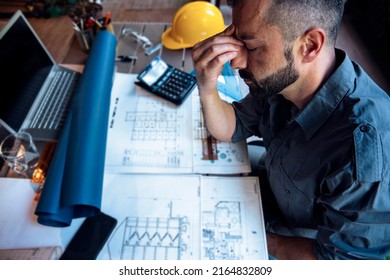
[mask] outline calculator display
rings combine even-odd
[[[164,61],[160,59],[156,59],[151,62],[150,67],[147,72],[146,71],[143,77],[142,75],[142,80],[148,85],[150,86],[154,84],[165,72],[168,68],[168,66]]]
[[[137,77],[136,84],[154,94],[172,102],[178,105],[182,103],[191,92],[196,85],[196,81],[195,77],[166,63],[158,56],[153,59]]]

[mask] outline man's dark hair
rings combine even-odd
[[[335,46],[336,41],[341,20],[344,12],[344,4],[345,0],[270,0],[270,4],[266,16],[266,23],[272,26],[278,26],[280,29],[286,42],[291,42],[311,28],[315,27],[319,27],[324,29],[327,35],[328,40],[327,44],[330,46]],[[234,6],[240,2],[240,0],[227,0],[228,5],[234,8]]]

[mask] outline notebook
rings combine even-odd
[[[62,128],[81,74],[57,65],[55,61],[37,35],[21,11],[17,11],[11,18],[7,24],[0,32],[0,121],[7,125],[14,131],[25,131],[30,133],[34,140],[41,140],[45,141],[57,139]]]

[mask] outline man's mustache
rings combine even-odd
[[[239,71],[239,76],[243,79],[250,80],[254,81],[254,77],[253,76],[250,72],[243,70],[239,70],[238,73]]]

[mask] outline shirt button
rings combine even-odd
[[[366,133],[364,132],[368,132],[370,129],[368,126],[364,125],[360,127],[360,131]]]
[[[288,194],[290,194],[290,190],[289,189],[285,189],[286,194],[290,195]]]

